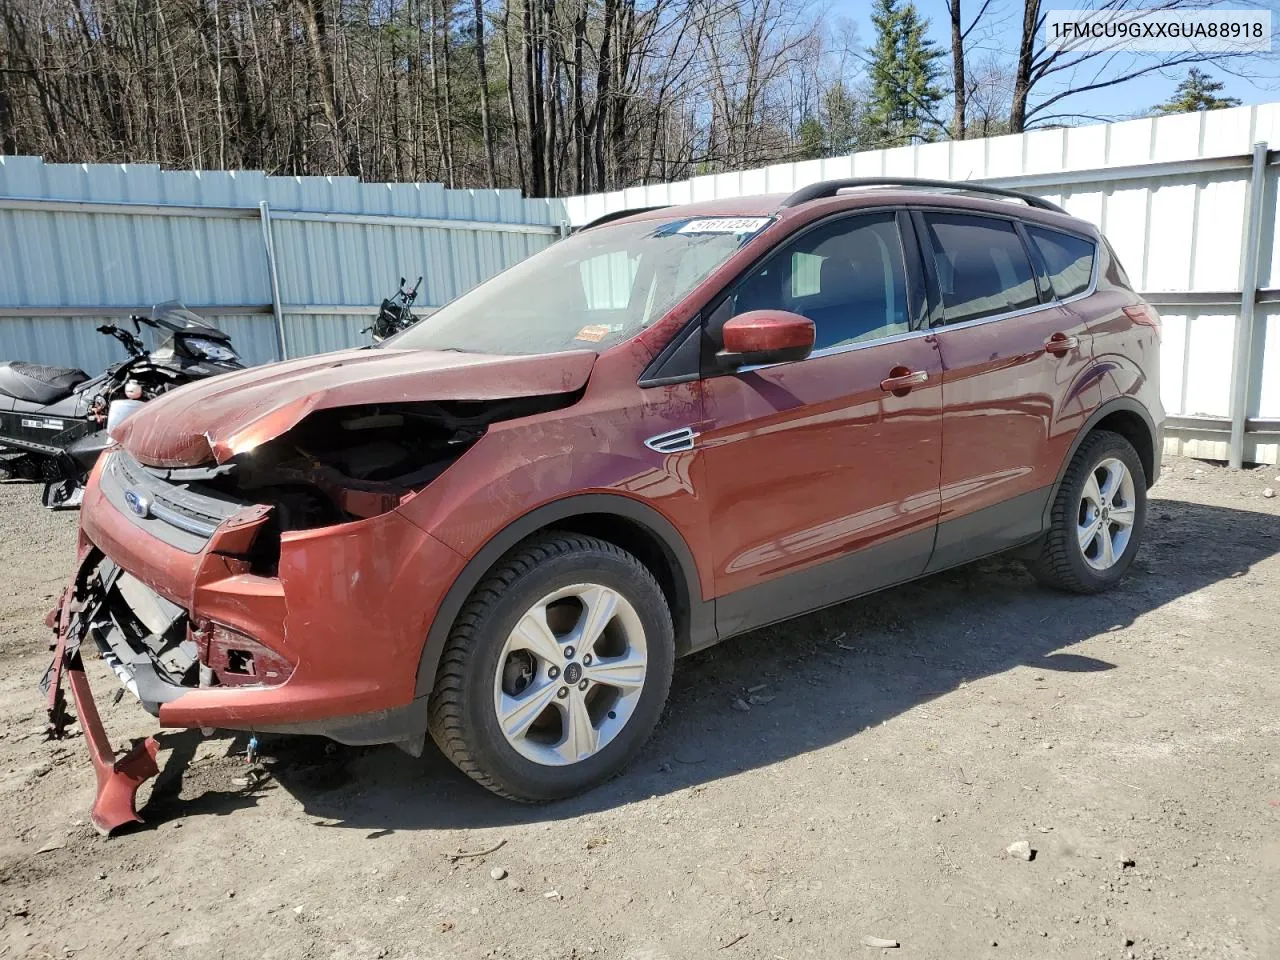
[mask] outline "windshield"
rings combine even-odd
[[[208,329],[207,325],[202,318],[177,301],[169,301],[153,306],[150,319],[161,326],[173,331],[201,329]]]
[[[703,217],[604,225],[560,241],[470,291],[397,336],[383,342],[382,346],[499,354],[533,354],[588,349],[600,351],[632,337],[655,322],[755,234],[772,222],[768,217]]]

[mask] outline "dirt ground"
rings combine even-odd
[[[346,748],[307,738],[264,738],[269,777],[247,783],[242,740],[180,731],[163,736],[162,776],[144,796],[146,828],[106,840],[86,823],[95,781],[80,738],[46,744],[36,681],[48,657],[42,618],[70,570],[76,517],[44,512],[33,487],[0,486],[0,804],[0,956],[122,958],[579,958],[773,960],[857,957],[1280,958],[1280,499],[1263,498],[1276,468],[1240,472],[1173,458],[1155,491],[1145,548],[1122,587],[1098,599],[1045,593],[1013,561],[991,561],[756,633],[678,663],[669,707],[655,737],[624,776],[579,800],[530,808],[495,799],[455,771],[431,746],[421,761],[390,748]],[[95,660],[89,668],[115,743],[153,732],[153,723],[130,696],[111,706],[114,678]],[[1036,851],[1030,863],[1005,852],[1022,839]],[[898,950],[864,946],[864,936],[900,941]]]

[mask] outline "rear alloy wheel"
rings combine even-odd
[[[1064,476],[1053,505],[1050,528],[1039,556],[1029,564],[1033,573],[1043,584],[1071,592],[1094,594],[1117,583],[1132,562],[1140,544],[1146,513],[1146,480],[1140,457],[1126,438],[1108,431],[1095,431],[1081,445]]]
[[[612,544],[579,534],[561,533],[526,542],[502,559],[463,608],[444,652],[430,706],[430,729],[439,747],[460,769],[494,792],[519,800],[547,800],[576,794],[614,775],[635,753],[652,731],[667,695],[674,661],[674,636],[665,597],[650,572],[636,558]]]
[[[1086,479],[1078,508],[1077,525],[1078,542],[1085,561],[1092,569],[1104,573],[1117,564],[1124,555],[1132,536],[1136,516],[1134,476],[1120,459],[1109,458],[1100,462]]]

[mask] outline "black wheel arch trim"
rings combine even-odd
[[[1149,412],[1142,404],[1130,397],[1117,397],[1105,402],[1096,409],[1078,431],[1060,467],[1045,506],[1042,528],[1048,530],[1051,511],[1066,473],[1076,453],[1087,437],[1104,418],[1118,412],[1126,412],[1138,415],[1147,429],[1152,445],[1153,476],[1146,478],[1148,489],[1158,477],[1162,453],[1162,432],[1158,429]]]
[[[613,516],[639,525],[661,542],[670,560],[674,560],[675,574],[684,581],[678,585],[687,601],[688,610],[672,610],[673,619],[678,626],[676,641],[678,656],[712,644],[717,640],[713,600],[704,600],[692,551],[676,527],[651,506],[621,494],[596,493],[574,495],[547,503],[518,518],[492,537],[473,555],[450,587],[435,614],[421,653],[416,676],[415,697],[427,696],[432,691],[437,667],[453,625],[467,599],[486,574],[503,555],[532,534],[560,522],[587,515]],[[685,626],[684,637],[678,627],[682,622]]]

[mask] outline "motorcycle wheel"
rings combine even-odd
[[[78,477],[74,477],[46,483],[42,498],[43,505],[52,510],[76,509],[80,507],[85,490],[83,479]]]
[[[17,454],[0,454],[0,481],[32,482],[41,479],[41,470],[39,464],[30,454],[24,453]]]

